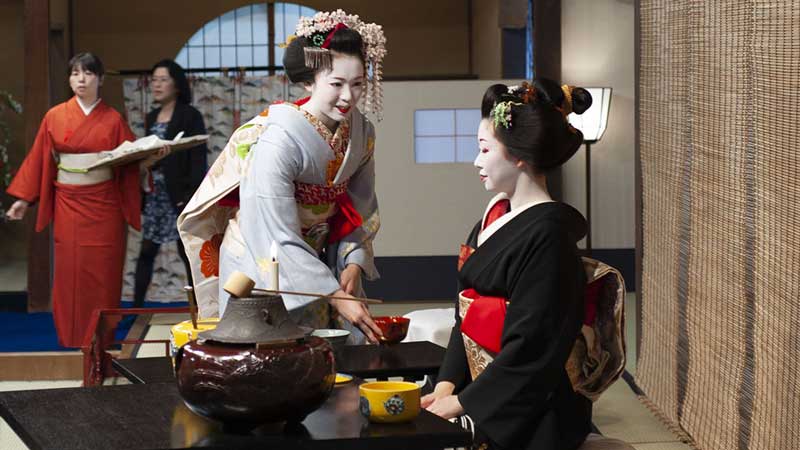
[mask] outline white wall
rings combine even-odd
[[[635,39],[633,0],[563,0],[562,5],[562,78],[565,83],[581,86],[611,86],[613,90],[608,126],[604,138],[591,148],[592,239],[594,248],[633,248],[635,244],[635,212],[634,207],[635,185],[634,172],[635,152],[634,109],[635,63],[634,49]],[[581,150],[564,166],[564,200],[585,212],[585,152]]]
[[[381,208],[382,228],[375,243],[376,256],[406,256],[455,255],[461,242],[482,213],[491,194],[484,191],[471,164],[418,165],[414,163],[413,140],[413,110],[424,108],[477,108],[485,89],[495,80],[470,81],[386,82],[384,96],[385,116],[383,122],[376,123],[377,138],[376,151],[377,191]],[[610,86],[614,88],[609,125],[603,139],[592,147],[592,235],[594,248],[633,248],[635,244],[634,185],[634,87],[635,77],[634,54],[634,0],[563,0],[562,8],[562,82],[585,86]],[[584,153],[581,149],[563,170],[565,201],[585,212]],[[476,45],[475,68],[481,67],[482,58]]]
[[[376,123],[376,189],[380,207],[382,226],[375,243],[376,256],[412,256],[457,255],[460,245],[479,218],[492,194],[485,191],[472,164],[461,163],[443,164],[415,164],[414,159],[414,110],[429,108],[478,108],[485,89],[496,81],[482,80],[478,81],[434,81],[384,82],[384,120]],[[474,149],[477,156],[477,140]]]

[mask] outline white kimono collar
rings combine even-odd
[[[478,248],[496,232],[517,216],[533,206],[547,202],[535,201],[524,204],[517,208],[510,211],[497,219],[484,229],[478,234],[477,242]],[[502,200],[509,200],[508,195],[504,193],[500,193],[493,197],[486,208],[480,225],[483,226],[492,207],[498,202]]]
[[[88,105],[84,105],[84,104],[79,97],[75,96],[75,98],[78,104],[83,112],[85,116],[88,116],[99,103],[100,103],[101,99],[98,95],[98,98],[92,104]]]

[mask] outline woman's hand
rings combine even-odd
[[[456,395],[448,395],[436,400],[426,408],[430,412],[435,414],[445,419],[450,419],[464,414],[464,410]]]
[[[148,170],[159,161],[171,153],[171,147],[167,145],[161,148],[155,153],[148,157],[142,160],[139,165],[141,170]]]
[[[382,336],[382,332],[372,319],[366,304],[356,301],[332,299],[330,301],[331,306],[334,307],[339,314],[362,331],[370,342],[375,343],[379,342],[377,336]],[[337,290],[333,295],[339,297],[354,297],[348,294],[341,290]]]
[[[357,292],[361,278],[361,267],[356,264],[348,264],[345,269],[341,272],[340,279],[340,286],[345,293],[353,295]]]
[[[26,201],[21,199],[14,202],[11,206],[6,212],[6,217],[10,220],[21,220],[24,216],[30,204]]]
[[[426,409],[433,403],[437,400],[450,395],[454,392],[455,386],[452,382],[443,381],[438,383],[437,383],[432,393],[426,395],[421,398],[421,407]]]

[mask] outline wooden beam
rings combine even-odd
[[[33,143],[41,121],[50,106],[49,71],[49,0],[24,0],[24,45],[25,49],[24,66],[25,79],[24,84],[25,136],[26,145],[30,148]],[[30,236],[28,256],[28,312],[49,311],[51,307],[50,291],[51,287],[50,260],[51,248],[50,227],[37,234],[33,230],[36,220],[37,208],[32,208],[26,216],[26,224],[30,230]]]

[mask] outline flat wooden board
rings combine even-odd
[[[208,141],[210,135],[197,135],[173,140],[169,141],[160,139],[157,136],[151,135],[132,142],[126,141],[115,149],[105,152],[101,152],[101,159],[87,167],[89,170],[102,167],[111,167],[123,165],[146,158],[155,153],[164,146],[169,145],[172,151],[176,151],[191,148]]]

